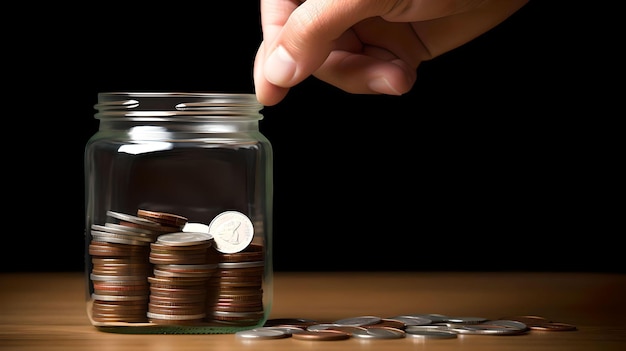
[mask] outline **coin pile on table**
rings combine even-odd
[[[352,338],[363,339],[400,339],[407,338],[430,339],[454,339],[461,335],[518,335],[527,333],[532,330],[555,331],[572,331],[577,329],[571,324],[553,322],[540,316],[517,316],[494,319],[490,319],[479,317],[457,317],[438,314],[408,314],[384,318],[376,316],[361,316],[342,319],[331,322],[320,322],[313,320],[293,318],[273,319],[268,320],[263,327],[235,332],[237,338],[247,340],[261,340],[291,338],[299,340],[320,341],[327,341],[344,340]]]

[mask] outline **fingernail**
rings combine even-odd
[[[388,80],[384,77],[378,77],[368,82],[368,87],[372,90],[379,93],[383,94],[394,95],[401,95],[399,92],[390,85]]]
[[[266,79],[273,84],[280,86],[288,87],[296,71],[296,64],[291,56],[282,46],[278,46],[270,55],[267,59],[264,69]]]

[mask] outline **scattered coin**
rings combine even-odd
[[[577,330],[576,326],[570,324],[564,323],[554,322],[545,318],[538,316],[515,316],[511,317],[506,317],[501,319],[512,320],[517,321],[526,324],[531,330],[550,331],[572,331]]]
[[[290,335],[296,333],[300,333],[305,331],[305,329],[296,327],[288,326],[276,326],[274,327],[266,327],[256,328],[258,329],[262,329],[279,330]]]
[[[370,325],[366,325],[362,327],[368,328],[373,327],[371,328],[386,327],[404,330],[406,327],[408,325],[401,321],[384,318],[378,323]]]
[[[290,336],[291,334],[283,330],[278,329],[264,328],[258,328],[254,329],[241,331],[237,331],[234,335],[238,338],[245,339],[253,339],[260,340],[275,339],[286,338]]]
[[[359,317],[354,317],[337,320],[332,323],[343,326],[359,326],[372,325],[381,322],[382,318],[374,316],[357,316]]]
[[[527,333],[532,325],[536,328],[556,328],[551,330],[560,330],[552,324],[560,325],[564,328],[576,328],[571,325],[563,323],[556,323],[537,316],[521,316],[504,318],[492,320],[480,317],[451,317],[433,314],[421,315],[410,314],[387,318],[381,318],[374,316],[361,316],[342,319],[331,322],[320,322],[308,319],[290,318],[271,319],[266,322],[266,330],[270,326],[281,326],[290,328],[292,337],[301,340],[342,340],[350,338],[369,339],[397,339],[406,337],[428,339],[457,339],[459,334],[480,335],[516,335]],[[431,318],[437,321],[427,324],[425,322]],[[389,323],[396,324],[398,328],[389,326]],[[403,324],[403,320],[415,324]],[[529,326],[523,322],[529,322]]]
[[[527,332],[530,329],[523,323],[510,320],[491,320],[475,324],[455,325],[450,329],[461,334],[486,335],[513,335]]]
[[[389,319],[399,321],[403,323],[408,326],[425,325],[432,324],[433,322],[432,320],[426,317],[411,315],[399,315],[401,316],[397,316],[388,318]]]
[[[348,333],[343,331],[331,330],[307,331],[309,330],[298,333],[292,334],[292,338],[297,340],[320,341],[332,341],[349,339],[352,336]]]
[[[334,329],[339,329],[342,325],[334,323],[317,323],[319,324],[315,324],[307,326],[306,330],[311,331],[316,331]],[[345,327],[350,327],[348,326],[343,326]]]
[[[434,314],[430,313],[432,314],[412,314],[402,315],[405,317],[423,319],[431,320],[433,324],[434,323],[441,323],[446,322],[449,318],[448,316],[441,314]]]
[[[444,323],[459,324],[477,324],[482,323],[488,320],[487,318],[481,317],[471,317],[473,316],[465,317],[450,317],[442,316],[443,319],[445,319]]]
[[[452,331],[439,330],[431,329],[407,329],[405,332],[407,337],[421,338],[428,339],[448,339],[457,338],[457,333]]]
[[[405,332],[401,330],[392,328],[382,327],[374,327],[368,328],[360,327],[357,331],[352,333],[352,336],[363,339],[399,339],[405,337]]]

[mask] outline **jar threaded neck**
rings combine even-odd
[[[260,111],[263,107],[257,100],[255,94],[241,93],[197,93],[175,92],[162,93],[158,92],[106,92],[98,94],[98,103],[93,107],[98,111],[94,118],[112,120],[117,119],[146,121],[151,120],[159,121],[171,119],[181,120],[190,117],[195,120],[227,118],[231,120],[241,119],[246,121],[255,120],[261,120],[263,117]]]

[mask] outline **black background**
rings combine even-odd
[[[273,143],[275,160],[274,261],[276,271],[298,270],[567,271],[625,272],[620,239],[624,232],[619,164],[624,162],[615,134],[616,111],[608,106],[617,91],[604,95],[609,63],[589,51],[588,24],[572,19],[554,2],[532,1],[504,23],[466,45],[422,65],[418,68],[418,80],[411,92],[401,97],[350,95],[313,78],[292,89],[283,103],[263,109],[262,131]],[[84,258],[84,201],[83,150],[88,139],[99,127],[93,116],[98,91],[206,91],[253,92],[252,64],[261,36],[257,1],[133,8],[127,5],[86,8],[38,7],[5,42],[5,146],[4,150],[5,226],[0,264],[3,271],[82,271]]]

